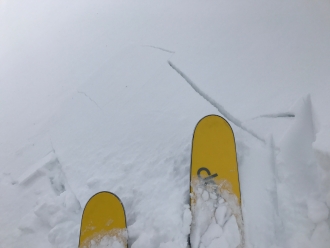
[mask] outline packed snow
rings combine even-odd
[[[0,247],[71,248],[78,246],[81,218],[84,206],[90,197],[101,191],[111,191],[120,198],[125,208],[127,220],[128,248],[188,248],[188,235],[197,248],[233,247],[243,238],[245,248],[330,248],[330,96],[330,2],[325,0],[290,0],[285,2],[258,0],[243,1],[215,0],[138,0],[106,1],[0,0],[0,211]],[[207,212],[199,211],[201,224],[192,223],[193,209],[189,208],[191,142],[195,125],[203,116],[217,114],[227,118],[235,134],[241,191],[243,224],[238,221],[229,202],[202,189],[198,198],[200,209],[211,208],[215,216],[206,218]],[[91,244],[112,247],[121,245],[112,237],[107,237],[100,243]]]

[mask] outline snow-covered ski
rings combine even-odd
[[[243,221],[241,211],[241,200],[234,135],[230,126],[226,120],[221,117],[215,115],[211,115],[203,118],[197,125],[194,132],[192,147],[191,170],[191,183],[190,187],[192,219],[190,239],[191,248],[213,248],[217,247],[226,248],[244,247]]]

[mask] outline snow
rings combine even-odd
[[[94,238],[86,243],[84,242],[85,243],[81,246],[84,248],[123,248],[127,247],[125,240],[127,240],[127,230],[119,229],[115,229],[110,232],[111,233],[102,234],[102,236]]]
[[[192,203],[191,209],[193,217],[191,225],[192,229],[190,236],[191,247],[194,248],[203,247],[208,248],[213,247],[222,243],[229,247],[243,247],[244,240],[242,220],[241,212],[237,197],[223,190],[216,184],[201,182],[195,178],[192,184]],[[221,182],[220,185],[227,183],[225,182]]]
[[[328,1],[291,0],[286,2],[258,0],[245,1],[155,0],[92,1],[2,0],[0,4],[0,192],[0,247],[70,248],[78,246],[81,216],[83,208],[90,197],[100,191],[110,191],[119,196],[124,205],[127,219],[128,246],[132,248],[186,248],[192,217],[189,205],[189,179],[191,141],[195,125],[204,115],[215,114],[224,116],[231,123],[235,135],[241,188],[244,243],[246,248],[328,248],[330,241],[330,130],[329,99],[330,32],[329,17],[330,5]],[[192,239],[200,243],[200,248],[233,247],[237,238],[237,219],[228,209],[236,212],[215,194],[201,190],[200,205],[217,201],[217,205],[210,205],[215,217],[200,210],[202,224],[198,225]],[[114,247],[114,240],[110,237],[101,245]]]
[[[316,201],[312,199],[309,199],[308,203],[307,201],[308,211],[308,216],[310,220],[317,224],[328,219],[329,214],[329,210],[325,203],[320,201]]]

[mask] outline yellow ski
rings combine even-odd
[[[127,238],[126,221],[124,208],[120,200],[116,195],[109,192],[99,192],[92,197],[87,203],[84,210],[82,218],[79,242],[79,248],[92,248],[100,246],[119,247],[127,247]]]
[[[224,226],[230,217],[228,213],[230,212],[237,223],[239,240],[235,243],[235,247],[243,247],[244,240],[243,235],[243,224],[240,205],[241,201],[240,189],[234,136],[231,128],[227,121],[221,117],[214,115],[209,115],[200,120],[195,129],[192,144],[191,173],[191,200],[192,220],[190,240],[192,248],[199,247],[203,240],[201,237],[210,227],[205,223],[219,222],[219,229],[225,229]],[[215,218],[217,208],[224,207],[222,218],[218,213],[218,219]],[[226,241],[218,241],[219,245]],[[223,206],[218,206],[222,204],[226,204]],[[226,211],[225,207],[230,209]]]

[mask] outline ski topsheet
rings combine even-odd
[[[79,242],[79,248],[95,248],[104,247],[127,248],[127,236],[125,212],[122,204],[119,198],[115,195],[109,192],[99,192],[92,197],[87,203],[84,210],[82,218]]]
[[[241,200],[234,135],[230,126],[226,120],[221,117],[215,115],[211,115],[203,118],[197,125],[194,132],[192,147],[191,170],[191,199],[192,221],[190,238],[191,248],[210,247],[244,247],[243,223],[240,204]]]

